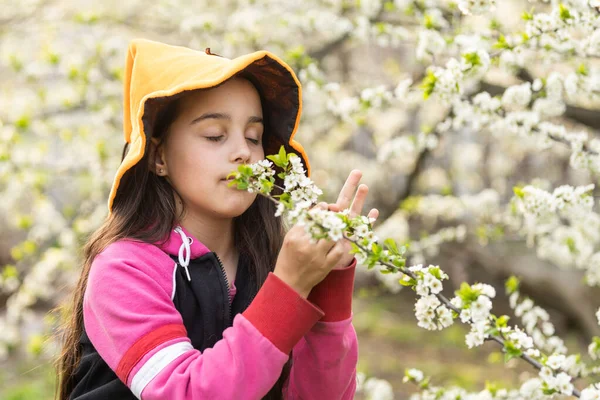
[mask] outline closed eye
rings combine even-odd
[[[218,142],[222,140],[224,136],[222,135],[220,136],[206,137],[207,140],[215,142]],[[260,144],[260,140],[256,139],[246,138],[254,144],[256,145]]]

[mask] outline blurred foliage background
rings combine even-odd
[[[553,262],[528,245],[524,234],[509,231],[496,217],[510,204],[513,186],[534,181],[547,188],[562,184],[579,185],[597,181],[596,171],[569,167],[570,148],[557,143],[540,151],[536,144],[517,136],[491,134],[488,130],[460,126],[443,131],[436,128],[454,111],[441,101],[424,98],[420,85],[430,66],[461,50],[461,41],[496,41],[501,35],[522,30],[522,11],[529,8],[527,1],[505,0],[495,13],[481,17],[461,15],[453,1],[395,0],[225,0],[220,2],[176,0],[141,1],[31,0],[0,1],[0,399],[51,399],[55,378],[50,363],[58,348],[51,336],[60,315],[47,312],[66,299],[79,274],[81,245],[107,215],[106,200],[122,151],[122,82],[125,53],[129,39],[143,37],[233,57],[259,49],[268,49],[290,63],[303,83],[305,108],[297,138],[306,147],[313,167],[313,180],[324,190],[326,199],[333,202],[350,169],[359,168],[371,190],[366,208],[379,208],[378,234],[410,245],[410,262],[439,264],[452,277],[445,290],[450,294],[464,281],[492,283],[499,294],[494,313],[512,315],[503,288],[505,278],[515,273],[522,278],[522,291],[546,309],[570,352],[585,354],[590,338],[600,332],[594,314],[599,304],[598,289],[582,285],[583,271]],[[391,381],[396,398],[404,398],[415,389],[401,381],[406,368],[418,367],[444,385],[457,384],[472,390],[482,390],[488,380],[510,388],[536,372],[514,359],[505,367],[502,355],[492,343],[468,351],[463,336],[469,331],[458,324],[442,332],[428,332],[416,327],[413,292],[401,289],[394,278],[361,268],[356,279],[354,323],[359,336],[360,354],[359,371]],[[479,92],[501,95],[506,87],[560,71],[566,74],[579,64],[565,57],[531,57],[519,63],[498,62],[464,89],[467,97]],[[569,128],[595,135],[599,124],[596,95],[571,98],[562,114],[547,117]],[[423,50],[423,34],[434,30],[446,38],[446,50]],[[597,60],[589,59],[585,68],[596,68]],[[540,2],[536,6],[541,12],[552,5]]]

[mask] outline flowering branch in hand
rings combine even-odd
[[[336,241],[344,238],[352,242],[353,250],[358,262],[370,269],[376,266],[382,266],[382,273],[403,273],[399,283],[414,290],[419,298],[414,306],[419,326],[431,330],[440,330],[453,324],[455,318],[460,317],[461,322],[471,324],[471,330],[465,339],[469,348],[481,345],[487,340],[497,342],[503,347],[506,361],[515,358],[521,358],[540,370],[539,394],[550,396],[558,393],[581,396],[571,383],[572,377],[560,369],[559,360],[553,355],[547,357],[534,347],[533,339],[517,327],[508,327],[509,317],[491,314],[492,300],[496,295],[495,289],[490,285],[479,283],[471,285],[463,283],[453,299],[449,300],[442,294],[442,282],[449,277],[437,265],[405,267],[405,247],[398,248],[394,240],[387,239],[382,246],[372,230],[372,221],[363,216],[350,217],[348,209],[338,213],[312,207],[322,193],[305,174],[301,160],[296,154],[287,154],[282,145],[279,154],[266,157],[271,161],[264,160],[252,165],[243,165],[230,175],[232,179],[231,185],[236,185],[238,189],[258,192],[276,203],[278,216],[285,214],[290,223],[303,225],[314,240],[329,238]],[[270,194],[275,185],[273,163],[284,171],[276,175],[284,181],[284,187],[277,186],[283,193],[276,195]]]

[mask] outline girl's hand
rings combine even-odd
[[[350,212],[349,216],[353,218],[361,214],[368,191],[368,186],[364,184],[358,185],[363,173],[359,170],[352,170],[341,191],[335,204],[328,204],[328,210],[338,212],[350,207]],[[344,255],[333,269],[345,268],[350,264],[354,257],[350,252],[352,248],[351,242],[346,239],[342,239]],[[369,211],[367,217],[377,219],[379,215],[379,211],[374,208]],[[352,198],[358,186],[354,199]]]
[[[304,226],[295,225],[286,233],[273,273],[298,292],[302,296],[306,298],[314,286],[324,279],[335,266],[340,264],[340,260],[345,254],[342,240],[335,242],[328,239],[321,239],[313,243],[311,237],[306,231]],[[325,210],[327,203],[323,202],[315,206]]]

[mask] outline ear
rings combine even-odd
[[[167,176],[168,174],[166,159],[164,155],[164,146],[159,145],[159,140],[156,138],[151,138],[150,149],[150,170],[159,176]]]

